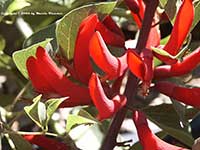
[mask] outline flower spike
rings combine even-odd
[[[115,114],[118,110],[124,106],[125,106],[126,102],[126,97],[121,95],[117,95],[112,98],[112,100],[107,98],[107,96],[105,94],[100,81],[97,75],[93,73],[89,82],[89,86],[90,94],[94,104],[98,110],[99,111],[98,118],[99,120],[103,120],[109,118]]]
[[[200,93],[200,88],[191,88],[181,87],[175,84],[166,81],[157,82],[155,86],[157,90],[163,94],[164,94],[170,97],[171,98],[175,99],[188,105],[195,106],[193,107],[200,108],[200,99],[199,101]]]
[[[126,57],[127,57],[126,53],[122,56],[118,58],[114,57],[109,51],[106,46],[103,39],[102,40],[101,34],[97,31],[96,31],[91,39],[90,44],[89,51],[90,49],[90,55],[94,61],[97,65],[99,67],[105,72],[109,79],[118,78],[116,77],[122,76],[125,71],[126,71],[127,67]]]
[[[91,102],[88,88],[77,85],[65,77],[65,76],[62,72],[53,61],[43,47],[38,47],[36,53],[36,59],[31,56],[32,57],[29,57],[26,64],[29,76],[35,89],[39,92],[45,94],[53,93],[64,97],[69,95],[69,99],[68,99],[62,103],[61,107],[73,106],[80,105],[90,104]],[[77,92],[81,94],[77,95]]]
[[[163,78],[167,78],[171,77],[184,75],[190,72],[195,68],[197,67],[197,66],[200,62],[200,47],[199,47],[190,54],[183,58],[183,61],[179,62],[179,60],[176,64],[168,65],[164,65],[156,67],[154,71],[154,78],[157,79]]]
[[[140,111],[134,111],[133,114],[133,120],[135,124],[139,138],[141,144],[143,148],[143,150],[186,150],[188,149],[172,145],[168,143],[167,143],[159,138],[154,134],[153,134],[148,125],[146,117],[144,113]]]
[[[89,42],[92,36],[95,31],[96,26],[98,21],[98,17],[97,14],[92,14],[83,20],[79,28],[79,30],[77,36],[75,48],[74,57],[74,68],[76,72],[76,75],[79,80],[87,85],[90,77],[93,71],[92,66],[90,62],[89,55]]]

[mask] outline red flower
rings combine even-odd
[[[142,21],[144,17],[145,8],[145,4],[144,4],[143,0],[125,0],[125,2],[128,7],[131,11],[131,13],[135,21],[139,28],[141,28],[142,24]]]
[[[125,42],[125,38],[123,32],[121,30],[113,20],[111,16],[107,16],[102,20],[104,21],[100,21],[97,23],[96,30],[100,32],[106,44],[108,44],[114,46],[120,47],[124,47]]]
[[[170,65],[164,65],[156,67],[154,71],[154,77],[155,79],[160,78],[167,78],[175,76],[180,76],[186,74],[190,72],[199,64],[200,60],[200,47],[199,47],[190,54],[188,56],[184,57],[182,61],[180,62],[179,60],[177,63]]]
[[[171,33],[170,38],[166,45],[165,45],[163,49],[172,55],[174,55],[175,56],[179,51],[185,39],[188,34],[189,31],[192,24],[192,23],[194,16],[194,7],[192,3],[192,0],[183,0],[183,2],[179,10],[175,21],[174,26]],[[165,57],[157,54],[155,54],[159,59],[168,64],[176,63],[176,60],[174,59],[170,59],[169,57]],[[184,21],[184,25],[182,24]]]
[[[153,78],[153,56],[152,51],[148,49],[144,49],[139,56],[135,51],[131,50],[128,51],[128,55],[127,60],[130,71],[137,77],[141,80],[143,81],[143,85],[142,90],[143,88],[143,93],[144,95],[147,94],[147,91],[150,86],[152,78]]]
[[[106,76],[110,79],[116,78],[123,75],[127,68],[127,64],[126,60],[127,62],[126,57],[127,57],[126,53],[122,56],[118,58],[117,58],[111,54],[107,48],[101,35],[97,30],[92,37],[90,42],[90,46],[89,48],[90,52],[90,56],[91,56],[93,60],[97,65],[99,67],[106,73]]]
[[[123,47],[125,42],[124,40],[124,36],[121,30],[120,29],[112,19],[110,16],[106,16],[103,21],[99,21],[97,14],[92,14],[87,17],[81,22],[77,36],[75,47],[73,64],[72,68],[68,63],[64,63],[64,64],[68,69],[72,76],[76,79],[87,85],[90,77],[93,71],[93,70],[90,59],[89,58],[89,46],[90,40],[95,32],[95,30],[99,31],[101,34],[106,43],[111,45]]]
[[[169,82],[163,81],[156,83],[155,88],[160,92],[170,97],[171,98],[175,99],[188,105],[194,106],[195,107],[200,108],[200,99],[199,101],[200,93],[200,88],[191,88],[181,87],[175,84]]]
[[[32,144],[34,144],[45,150],[70,150],[70,147],[63,143],[56,141],[55,139],[49,138],[43,135],[24,135],[24,137],[23,135],[24,139],[28,141]]]
[[[30,79],[32,82],[33,86],[37,92],[45,94],[54,93],[62,97],[69,96],[69,99],[68,99],[62,103],[62,107],[65,106],[72,106],[90,104],[91,102],[88,88],[84,87],[81,87],[81,86],[74,83],[68,79],[66,77],[62,72],[56,65],[45,50],[41,47],[38,47],[36,53],[36,58],[32,56],[27,59],[27,63],[26,64],[28,72]]]
[[[159,138],[154,134],[151,131],[148,125],[147,120],[145,114],[139,111],[134,111],[133,116],[133,120],[137,129],[137,131],[139,138],[141,144],[143,148],[143,150],[185,150],[187,149],[183,148],[169,144]]]
[[[105,94],[100,81],[97,75],[96,74],[92,74],[91,78],[89,82],[89,84],[90,94],[94,104],[99,112],[98,119],[102,120],[105,119],[110,118],[112,116],[121,108],[126,104],[126,97],[121,95],[117,95],[112,98],[113,99],[108,99],[106,95]]]

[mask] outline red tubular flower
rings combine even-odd
[[[139,111],[134,111],[133,116],[133,120],[137,129],[137,131],[139,138],[141,144],[143,148],[143,150],[187,150],[184,148],[178,147],[165,142],[159,138],[154,134],[151,131],[148,125],[147,120],[145,114]]]
[[[150,86],[152,78],[153,78],[153,56],[152,51],[148,49],[143,49],[140,55],[140,56],[134,51],[129,50],[127,60],[130,71],[137,77],[143,81],[143,87],[142,87],[144,94],[147,94],[147,91]]]
[[[192,23],[194,16],[194,7],[192,3],[192,0],[183,0],[183,2],[179,10],[175,21],[174,26],[172,30],[170,38],[166,45],[165,44],[164,50],[171,54],[175,56],[179,51],[185,39],[188,34],[189,31],[192,24]],[[164,62],[168,64],[176,63],[176,60],[173,60],[167,57],[166,57],[156,54],[157,57]],[[184,25],[182,24],[184,21]]]
[[[186,74],[190,72],[199,64],[200,60],[200,47],[198,48],[190,54],[183,58],[183,61],[179,62],[179,60],[176,64],[168,65],[163,65],[155,68],[154,73],[154,78],[166,78],[176,76],[180,76]]]
[[[126,97],[121,95],[117,95],[112,98],[112,100],[107,98],[105,94],[100,81],[97,75],[96,74],[92,74],[91,78],[89,82],[89,88],[91,97],[98,111],[99,111],[98,118],[100,120],[106,119],[111,117],[112,116],[121,108],[126,104]]]
[[[156,83],[155,87],[159,92],[164,94],[170,97],[171,98],[175,99],[188,105],[194,106],[195,107],[200,108],[200,99],[199,101],[200,93],[200,88],[191,88],[181,87],[175,84],[169,82],[164,81]]]
[[[127,68],[127,63],[126,61],[127,57],[126,53],[122,56],[118,58],[114,57],[109,51],[106,46],[103,39],[98,31],[96,31],[91,39],[90,44],[89,51],[90,49],[90,55],[94,61],[97,65],[99,67],[106,73],[106,77],[107,75],[109,79],[111,79],[116,78],[122,75],[124,75],[123,74]]]
[[[36,53],[36,59],[32,56],[27,59],[27,63],[26,64],[29,76],[36,91],[45,94],[54,93],[64,97],[69,95],[69,99],[68,99],[62,103],[62,107],[72,106],[90,104],[91,102],[88,88],[82,87],[78,85],[67,79],[60,69],[59,69],[50,57],[46,51],[42,47],[38,47]]]
[[[128,7],[131,11],[131,13],[138,27],[141,28],[142,24],[142,21],[144,17],[145,8],[145,4],[144,4],[143,0],[125,0],[125,2]]]
[[[110,16],[108,16],[102,21],[103,22],[99,21],[96,27],[96,30],[100,32],[105,42],[106,43],[110,45],[120,47],[124,47],[125,41],[124,35],[120,28],[119,28]]]
[[[79,30],[77,36],[75,48],[74,57],[74,68],[76,72],[76,75],[78,79],[79,80],[87,85],[90,77],[93,71],[92,66],[90,62],[89,55],[89,42],[92,36],[95,31],[96,26],[98,21],[98,17],[97,14],[92,14],[83,20],[79,28]]]
[[[26,140],[32,144],[34,144],[42,148],[42,149],[49,150],[70,150],[70,147],[69,147],[65,144],[57,141],[54,139],[49,138],[43,135],[25,135],[23,136],[25,140]]]

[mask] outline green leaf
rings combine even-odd
[[[67,119],[67,123],[66,130],[68,132],[72,129],[80,125],[91,125],[97,123],[96,121],[90,119],[77,115],[72,115],[70,114]]]
[[[25,0],[14,0],[9,6],[7,10],[8,13],[12,13],[13,12],[21,9],[31,5],[30,3]]]
[[[38,46],[42,46],[43,47],[47,46],[47,44],[53,39],[46,39],[46,40],[39,43],[33,45],[25,49],[20,50],[13,53],[13,60],[19,70],[25,78],[28,78],[28,74],[27,70],[26,65],[27,58],[31,56],[35,56],[36,50]]]
[[[200,0],[195,6],[195,14],[192,26],[190,31],[192,31],[196,25],[197,25],[200,20]]]
[[[57,41],[59,45],[62,49],[64,56],[66,56],[67,59],[70,60],[73,58],[74,50],[76,38],[80,23],[81,23],[84,18],[93,13],[97,13],[103,15],[111,13],[114,8],[116,4],[116,2],[102,2],[104,3],[92,4],[75,9],[67,14],[62,18],[58,24],[56,29],[56,33]]]
[[[9,137],[13,142],[15,146],[15,149],[18,150],[32,150],[32,148],[31,144],[27,141],[21,136],[17,134],[9,134]]]
[[[46,115],[46,110],[43,104],[40,104],[43,102],[40,102],[42,95],[40,95],[35,98],[33,100],[34,103],[32,105],[24,107],[24,109],[26,113],[31,119],[32,120],[37,124],[40,128],[45,129],[44,124],[45,124],[46,116],[44,118],[44,115]],[[44,114],[42,114],[43,112]]]
[[[6,14],[7,8],[9,7],[10,3],[12,3],[13,0],[1,0],[0,3],[0,22],[1,22],[3,18]]]
[[[175,100],[171,99],[172,103],[174,108],[177,113],[177,115],[178,115],[180,119],[179,118],[180,122],[181,124],[182,122],[183,128],[185,126],[186,128],[189,124],[189,121],[187,119],[185,113],[186,115],[186,108],[187,110],[186,105],[183,104]]]
[[[40,124],[42,125],[43,129],[46,129],[46,120],[47,118],[46,113],[47,115],[46,111],[46,107],[44,103],[40,102],[38,102],[38,106],[37,107],[38,111],[37,111]]]
[[[25,40],[23,44],[23,48],[26,48],[32,45],[40,42],[41,41],[45,41],[45,39],[52,38],[54,38],[51,41],[51,42],[53,49],[53,50],[57,50],[57,45],[55,33],[56,25],[57,23],[56,22],[48,26],[43,29],[39,30],[41,31],[36,32],[30,36],[30,37]]]
[[[152,47],[152,50],[157,53],[163,56],[166,56],[171,58],[174,59],[174,56],[173,56],[166,51],[162,49],[154,47]]]
[[[168,0],[159,0],[162,7],[164,8],[167,3]]]
[[[191,134],[186,128],[183,128],[180,126],[179,117],[174,109],[172,105],[168,104],[164,104],[157,106],[153,106],[145,109],[144,111],[145,111],[149,119],[152,121],[162,129],[166,132],[172,136],[176,138],[185,144],[189,146],[193,146],[192,145],[194,141],[194,140]]]
[[[47,109],[47,113],[46,126],[46,128],[51,117],[56,110],[63,101],[67,99],[65,98],[52,98],[54,99],[50,99],[47,101],[45,103]]]
[[[81,109],[78,113],[78,115],[91,120],[98,122],[99,121],[95,118],[89,113],[83,109]]]
[[[0,35],[0,52],[3,51],[6,45],[6,42],[2,35]]]

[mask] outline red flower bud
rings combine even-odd
[[[123,74],[127,68],[127,63],[126,61],[127,57],[126,53],[122,56],[118,58],[117,58],[110,53],[102,38],[100,33],[97,30],[96,32],[91,39],[90,44],[89,51],[90,49],[90,55],[95,63],[96,63],[98,67],[99,67],[105,72],[109,79],[111,79],[119,77],[119,76],[123,75]]]
[[[191,88],[181,87],[175,84],[169,82],[164,81],[156,83],[156,89],[163,94],[164,94],[170,97],[171,98],[175,99],[188,105],[194,106],[195,107],[200,108],[200,99],[199,101],[200,93],[200,88]]]
[[[199,64],[200,60],[200,47],[198,48],[190,54],[182,59],[184,60],[180,62],[179,61],[175,64],[169,65],[164,65],[156,67],[154,71],[154,76],[156,79],[159,78],[166,78],[176,76],[180,76],[186,74],[190,72]]]
[[[135,111],[133,114],[133,120],[137,129],[137,131],[139,138],[141,144],[143,148],[143,150],[185,150],[187,149],[183,148],[169,144],[159,138],[154,134],[151,131],[148,125],[147,120],[145,114],[139,111]]]
[[[105,94],[99,79],[97,75],[96,74],[92,74],[91,78],[89,82],[89,84],[90,94],[94,104],[99,112],[98,119],[102,120],[105,119],[109,118],[114,115],[117,111],[125,105],[127,100],[126,101],[126,97],[121,95],[117,95],[112,98],[112,100],[107,98],[107,96]]]
[[[48,150],[70,150],[70,147],[69,147],[64,143],[59,142],[54,139],[46,137],[47,136],[41,135],[24,135],[24,137],[23,135],[24,139],[28,141],[32,144],[34,144],[38,146],[43,149]]]
[[[45,50],[41,47],[38,47],[36,53],[36,58],[32,57],[32,56],[28,58],[26,64],[29,76],[36,91],[45,94],[54,93],[64,97],[69,95],[69,99],[68,99],[62,103],[62,107],[65,106],[74,106],[79,105],[90,104],[91,103],[88,88],[77,85],[65,77],[65,76],[62,72],[56,65]],[[79,94],[76,93],[78,92]]]

